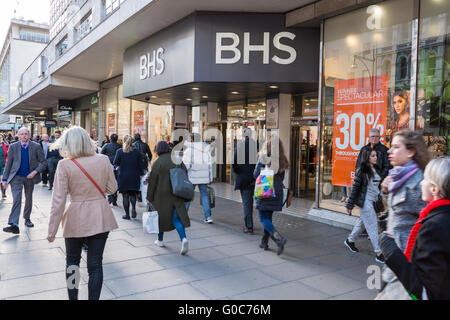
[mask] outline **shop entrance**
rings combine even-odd
[[[318,126],[299,126],[292,126],[291,133],[291,166],[290,189],[294,191],[294,196],[303,198],[314,199],[315,195],[315,182],[317,158],[317,148]]]

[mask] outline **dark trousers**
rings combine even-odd
[[[11,225],[15,224],[18,225],[19,221],[22,203],[22,194],[24,190],[25,196],[25,206],[23,216],[24,220],[30,219],[32,209],[33,205],[33,196],[34,184],[32,180],[16,175],[10,182],[11,190],[13,198],[13,204],[9,218],[8,223]]]
[[[133,191],[122,192],[123,201],[123,205],[126,215],[129,215],[130,202],[131,202],[132,208],[132,210],[136,210],[136,208],[137,194],[141,192]]]
[[[87,265],[89,277],[88,286],[88,290],[89,300],[99,300],[103,282],[103,271],[102,264],[103,254],[109,232],[107,232],[83,238],[65,238],[66,254],[66,276],[68,288],[68,292],[69,300],[78,300],[79,269],[80,262],[83,243],[87,243],[88,247],[87,256]]]
[[[254,190],[252,189],[246,189],[244,190],[240,190],[242,201],[244,213],[244,220],[246,228],[251,229],[253,229],[253,200]]]
[[[109,203],[116,203],[118,198],[118,193],[117,190],[114,194],[110,194],[108,195],[108,199]],[[114,175],[116,179],[117,182],[118,175],[118,171],[116,170],[114,170]]]
[[[41,174],[41,177],[43,184],[47,184],[49,179],[49,172],[47,167]]]
[[[51,187],[53,187],[55,173],[56,173],[57,166],[60,159],[54,158],[51,158],[47,159],[48,163],[49,179],[50,188]]]

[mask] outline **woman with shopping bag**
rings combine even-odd
[[[158,156],[157,160],[153,163],[149,179],[147,199],[158,213],[159,229],[158,239],[154,243],[162,248],[164,245],[163,239],[164,233],[176,229],[179,235],[181,242],[181,249],[180,254],[185,255],[188,251],[188,247],[189,243],[186,236],[185,229],[190,226],[190,220],[186,208],[184,199],[180,197],[173,195],[170,173],[170,169],[177,168],[171,157],[171,150],[168,144],[163,141],[159,141],[155,148],[155,152]],[[185,166],[181,163],[181,167],[185,171],[187,171]]]
[[[289,162],[285,154],[284,148],[282,143],[278,136],[271,135],[267,140],[259,154],[258,161],[254,173],[254,178],[256,179],[255,192],[254,196],[256,200],[256,208],[259,214],[259,218],[264,228],[264,234],[260,246],[264,251],[268,249],[269,237],[276,243],[278,247],[277,254],[280,255],[284,251],[284,246],[287,241],[275,228],[272,222],[272,216],[274,211],[282,211],[283,201],[283,183],[285,172],[289,167]]]

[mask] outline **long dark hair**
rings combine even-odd
[[[377,154],[377,160],[380,155],[379,152],[371,148],[368,148],[362,151],[360,166],[361,173],[367,176],[368,180],[373,179],[374,175],[372,168],[370,164],[370,156],[374,150]],[[377,165],[375,163],[374,168],[377,172],[379,175],[379,169]]]
[[[395,91],[392,97],[392,100],[391,105],[393,105],[394,99],[397,95],[405,100],[405,108],[403,112],[409,114],[410,110],[410,96],[408,91],[404,90],[399,90]],[[395,108],[392,107],[392,114],[391,114],[394,121],[394,122],[398,122],[400,118],[400,115],[396,112]]]

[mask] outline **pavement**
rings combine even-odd
[[[377,295],[377,289],[369,290],[366,283],[370,275],[367,271],[369,266],[382,266],[376,262],[368,238],[361,238],[357,243],[360,253],[351,253],[343,243],[350,231],[290,215],[274,213],[274,225],[288,240],[283,255],[277,256],[275,243],[270,240],[268,252],[258,247],[263,231],[256,212],[254,212],[255,236],[242,233],[243,221],[241,203],[217,197],[213,214],[214,224],[204,224],[202,211],[197,194],[190,208],[191,227],[186,230],[190,241],[188,255],[180,255],[180,242],[176,230],[165,234],[165,247],[157,247],[154,243],[156,235],[143,234],[141,218],[144,207],[137,207],[138,214],[137,219],[127,221],[122,219],[123,211],[121,205],[112,209],[120,228],[111,232],[104,253],[104,281],[101,299],[142,300],[305,300],[371,300]],[[27,229],[21,216],[20,223],[20,235],[14,235],[0,231],[0,300],[67,300],[65,273],[65,247],[61,229],[53,243],[46,241],[49,212],[51,204],[51,192],[40,184],[35,186],[33,210],[31,218],[36,227]],[[81,275],[79,298],[86,301],[88,276],[86,266],[86,253],[82,252]],[[8,198],[0,202],[0,227],[6,226],[12,203],[11,193],[8,188]]]

